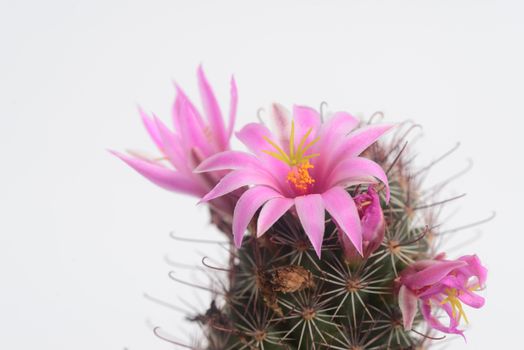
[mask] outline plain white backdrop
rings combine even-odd
[[[210,239],[221,238],[208,223],[206,208],[195,206],[196,200],[157,189],[106,152],[106,148],[154,150],[138,118],[137,103],[167,120],[174,93],[173,78],[197,101],[196,66],[202,63],[223,105],[227,105],[229,75],[234,72],[240,89],[239,125],[256,119],[256,110],[276,100],[290,107],[294,103],[318,106],[325,100],[331,110],[346,110],[365,117],[378,110],[384,111],[388,121],[414,120],[424,126],[424,138],[418,146],[419,164],[425,164],[461,141],[463,147],[434,171],[436,181],[462,169],[472,158],[474,169],[452,185],[454,193],[468,192],[448,224],[452,227],[487,217],[495,209],[496,219],[474,230],[460,232],[450,243],[452,257],[476,251],[490,269],[486,308],[469,312],[468,344],[460,340],[444,343],[452,349],[516,349],[522,341],[522,273],[523,263],[522,176],[524,72],[524,6],[519,1],[182,1],[0,1],[0,349],[172,349],[170,345],[154,337],[150,328],[155,325],[185,341],[199,332],[183,321],[183,314],[145,299],[144,292],[189,310],[183,299],[202,309],[209,300],[209,294],[175,284],[166,275],[173,268],[180,277],[206,281],[205,275],[191,276],[190,270],[168,266],[167,261],[199,266],[202,255],[221,256],[207,246],[172,241],[167,233]],[[465,247],[459,243],[477,238]]]

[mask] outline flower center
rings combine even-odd
[[[309,169],[315,167],[308,161],[312,158],[319,156],[319,154],[315,153],[306,155],[306,153],[313,145],[319,141],[319,137],[306,144],[307,139],[312,131],[312,127],[304,134],[300,140],[298,147],[295,147],[295,135],[294,121],[291,122],[291,131],[289,141],[289,152],[287,152],[276,143],[264,136],[264,140],[267,141],[275,150],[264,150],[263,152],[283,162],[292,168],[287,175],[287,180],[298,192],[305,193],[311,185],[313,185],[315,181],[309,173]]]
[[[459,321],[461,317],[462,318],[467,322],[465,323],[469,323],[469,322],[463,309],[461,302],[458,297],[459,293],[456,288],[447,288],[446,287],[445,292],[447,296],[444,300],[441,301],[441,305],[443,305],[449,302],[452,308],[452,315],[454,319],[457,315],[458,312],[459,317]]]
[[[316,181],[310,176],[308,169],[315,167],[310,164],[307,159],[305,162],[297,166],[290,171],[287,175],[287,179],[294,187],[297,191],[302,192],[306,192],[311,185]]]

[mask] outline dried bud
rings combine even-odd
[[[286,293],[290,293],[302,290],[308,288],[313,288],[315,284],[312,273],[306,269],[300,266],[296,265],[290,265],[277,268],[273,273],[272,279],[271,281],[273,290],[276,291]]]
[[[275,292],[272,287],[271,281],[270,280],[271,276],[266,272],[259,269],[256,274],[256,283],[257,287],[260,291],[263,297],[263,300],[267,307],[273,310],[278,316],[283,317],[283,312],[281,308],[278,304],[277,296]]]

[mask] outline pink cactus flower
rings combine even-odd
[[[197,73],[200,92],[202,99],[205,118],[199,112],[179,86],[176,86],[177,94],[172,110],[172,115],[174,130],[170,130],[157,116],[150,116],[140,110],[141,117],[147,131],[161,153],[159,157],[152,159],[136,154],[127,155],[117,152],[112,152],[139,173],[155,184],[165,189],[195,196],[200,198],[212,189],[224,174],[223,172],[212,172],[205,174],[199,174],[192,172],[203,160],[215,154],[229,149],[229,143],[233,130],[235,120],[237,104],[237,92],[235,80],[231,78],[230,104],[228,125],[226,126],[220,109],[214,94],[204,74],[202,67],[199,67]]]
[[[474,293],[484,288],[487,276],[487,270],[481,263],[476,255],[464,256],[456,260],[444,260],[442,255],[433,260],[421,260],[411,265],[403,271],[400,278],[399,303],[403,317],[404,328],[408,330],[412,328],[412,324],[416,315],[418,301],[421,301],[421,311],[424,318],[432,328],[446,333],[463,335],[463,331],[458,328],[462,319],[467,323],[468,321],[462,303],[478,309],[484,305],[484,298]],[[449,324],[443,324],[436,316],[437,310],[442,310],[449,318]]]
[[[379,196],[374,186],[369,186],[366,192],[359,194],[353,198],[356,205],[360,219],[362,234],[363,256],[367,258],[380,247],[383,241],[385,233],[385,221],[383,212],[381,206]],[[341,240],[345,256],[348,261],[358,260],[362,257],[357,251],[346,235],[341,234],[339,229],[339,239]]]
[[[293,209],[319,257],[325,228],[325,210],[329,213],[334,221],[362,255],[362,229],[357,207],[346,189],[349,185],[384,183],[387,199],[389,192],[387,176],[381,167],[373,161],[358,156],[393,126],[389,125],[374,125],[355,130],[359,120],[344,112],[336,112],[326,123],[322,123],[318,112],[308,107],[294,106],[293,118],[290,122],[287,113],[281,106],[274,105],[272,113],[277,125],[274,134],[263,124],[253,123],[247,125],[236,135],[253,154],[231,151],[218,154],[204,161],[196,170],[202,172],[232,169],[202,200],[206,201],[219,197],[243,186],[251,186],[239,199],[234,210],[233,231],[235,244],[240,247],[246,229],[253,216],[261,208],[257,224],[257,235],[261,236],[287,211]]]

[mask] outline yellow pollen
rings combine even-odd
[[[303,192],[307,191],[308,187],[312,185],[315,181],[310,175],[308,169],[315,167],[306,160],[305,162],[297,166],[289,172],[287,176],[287,180],[294,186],[296,190]]]
[[[466,323],[470,323],[469,322],[463,309],[461,302],[458,298],[459,292],[454,288],[446,288],[445,293],[446,291],[447,297],[443,300],[442,300],[440,304],[443,305],[449,302],[452,308],[452,317],[456,317],[458,311],[459,316],[459,319],[462,318],[464,319]]]

